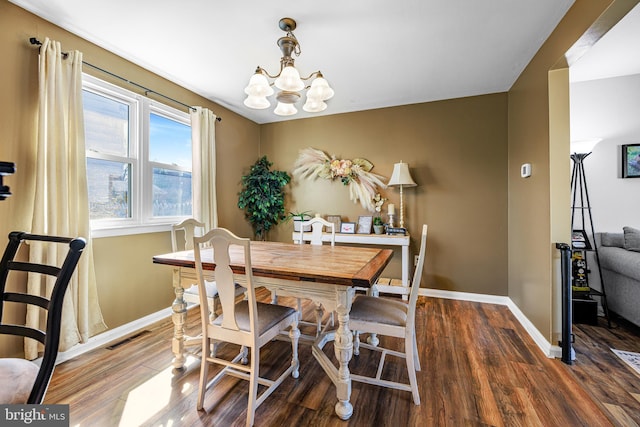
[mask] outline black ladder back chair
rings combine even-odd
[[[0,264],[0,334],[32,338],[44,345],[44,352],[40,366],[31,361],[13,358],[0,359],[0,379],[14,381],[10,390],[0,390],[0,404],[40,404],[44,398],[54,369],[59,347],[62,309],[64,296],[71,278],[86,244],[84,238],[74,238],[28,234],[24,232],[10,232],[9,241]],[[53,244],[68,244],[69,249],[61,266],[31,263],[14,260],[20,247],[25,242],[47,242]],[[25,272],[51,276],[56,278],[51,294],[49,298],[21,292],[10,292],[6,290],[7,281],[11,271]],[[10,324],[6,320],[5,309],[9,303],[37,306],[47,311],[46,327],[45,331],[23,325]]]

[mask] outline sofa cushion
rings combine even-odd
[[[616,233],[604,232],[600,234],[600,238],[601,246],[614,247],[624,248],[624,237],[623,233]]]
[[[640,252],[640,230],[630,227],[626,226],[623,227],[624,235],[624,248],[631,251]]]
[[[601,267],[603,268],[635,280],[640,284],[640,255],[636,252],[626,250],[622,248],[612,247],[606,247],[604,246],[599,249],[599,256],[601,263]]]

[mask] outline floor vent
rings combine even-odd
[[[133,335],[128,337],[120,341],[110,345],[106,347],[106,349],[111,350],[113,350],[136,339],[140,337],[151,333],[151,331],[145,330]]]

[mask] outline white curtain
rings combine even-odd
[[[60,350],[64,351],[77,343],[86,341],[89,337],[106,329],[98,302],[90,234],[82,98],[82,52],[75,51],[64,54],[59,43],[46,38],[41,47],[39,61],[39,95],[35,155],[35,188],[33,196],[32,233],[73,237],[80,236],[87,239],[87,244],[65,296],[62,320]],[[45,251],[43,246],[34,244],[30,248],[30,261],[60,264],[68,251],[63,246]],[[45,282],[35,277],[29,277],[27,286],[30,292],[38,292],[47,295],[51,292],[52,281]],[[34,326],[43,324],[38,308],[27,311],[27,323]],[[37,358],[37,342],[27,339],[25,343],[25,356],[30,359]]]
[[[207,230],[218,226],[216,191],[216,160],[215,131],[216,115],[206,108],[195,107],[191,111],[192,144],[193,158],[192,174],[194,197],[193,216],[205,224]]]

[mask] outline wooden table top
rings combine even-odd
[[[268,277],[287,280],[319,282],[349,286],[369,287],[375,282],[389,262],[393,254],[392,249],[387,249],[323,245],[319,246],[274,242],[251,241],[251,259],[254,277]],[[194,251],[183,251],[153,256],[153,263],[178,267],[195,268]],[[244,256],[242,247],[231,245],[230,250],[232,271],[237,274],[244,274]],[[202,250],[203,269],[208,270],[215,270],[212,248]]]

